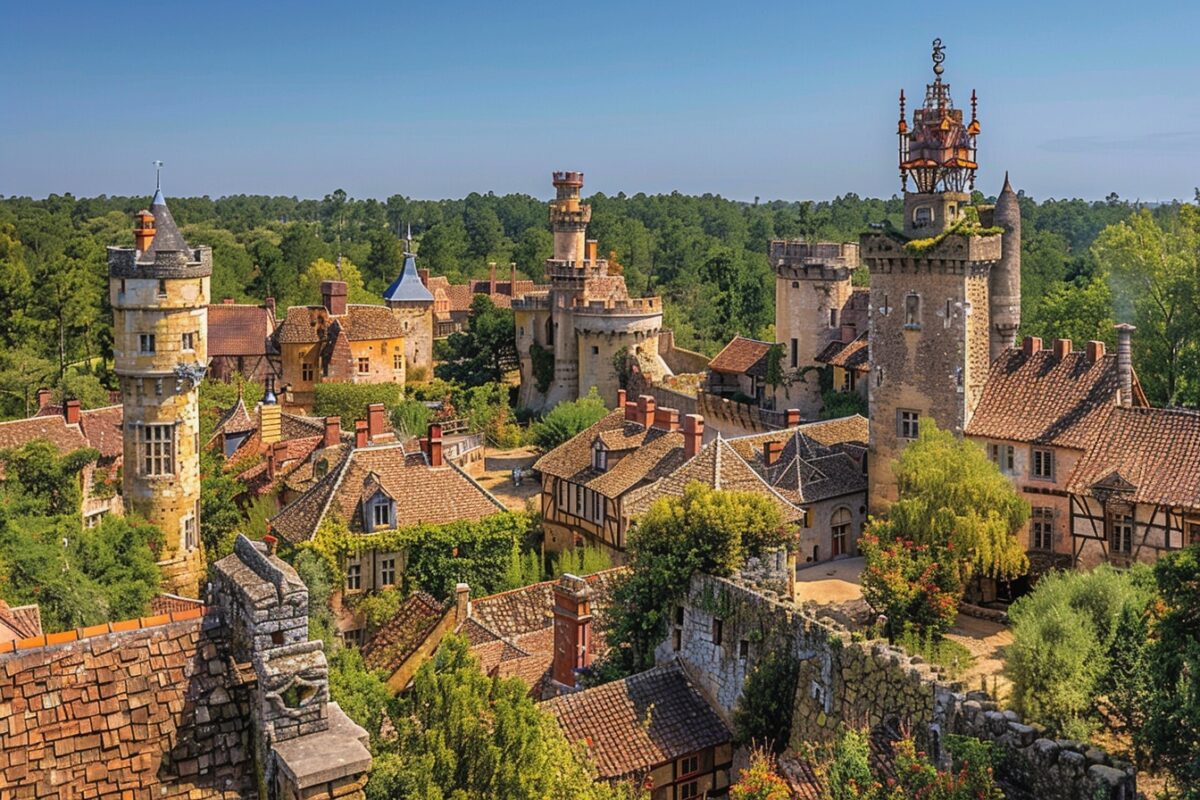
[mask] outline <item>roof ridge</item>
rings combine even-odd
[[[114,633],[120,633],[151,628],[201,618],[207,610],[206,606],[178,612],[104,623],[7,642],[0,642],[0,655],[17,651],[44,648]]]

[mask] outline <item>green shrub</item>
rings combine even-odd
[[[609,412],[594,386],[586,396],[578,400],[560,403],[553,408],[541,421],[532,427],[532,439],[539,449],[546,452],[569,440],[600,420]]]
[[[402,385],[393,383],[369,384],[358,384],[337,382],[315,384],[313,414],[318,417],[339,416],[343,430],[353,430],[357,419],[365,419],[367,405],[374,403],[382,403],[389,408],[396,406],[401,402]]]

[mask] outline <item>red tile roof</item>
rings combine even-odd
[[[569,740],[583,743],[601,778],[614,779],[639,773],[689,754],[728,742],[732,739],[730,730],[694,687],[677,661],[626,678],[578,692],[559,696],[542,704],[542,708],[553,714]]]
[[[992,365],[979,403],[965,430],[966,435],[983,438],[1086,449],[1093,443],[1109,411],[1116,402],[1119,390],[1116,356],[1110,353],[1093,363],[1089,361],[1085,352],[1073,352],[1060,360],[1050,348],[1027,356],[1021,349],[1013,348],[1006,351]],[[1139,388],[1135,392],[1141,405],[1145,404]]]
[[[391,338],[402,338],[405,334],[403,323],[390,308],[383,306],[359,304],[347,305],[347,314],[337,319],[339,324],[345,331],[347,338],[351,341],[358,341]]]
[[[447,612],[447,608],[427,593],[417,592],[405,600],[397,613],[382,626],[379,630],[362,648],[362,654],[366,664],[372,670],[382,669],[391,673],[401,667],[421,646]]]
[[[114,405],[100,408],[83,410],[81,414],[81,423],[84,434],[90,445],[100,451],[102,461],[120,459],[123,455],[123,405]]]
[[[273,518],[273,528],[291,543],[305,541],[311,537],[328,513],[348,524],[352,531],[363,532],[361,493],[367,479],[377,479],[395,500],[395,522],[398,527],[407,527],[424,523],[441,524],[464,520],[476,520],[506,510],[504,506],[463,471],[448,461],[441,467],[430,467],[421,452],[406,452],[401,443],[355,449],[323,478]]]
[[[208,333],[207,350],[209,357],[266,355],[269,351],[269,340],[274,330],[275,324],[273,313],[263,306],[238,304],[216,304],[207,306]]]
[[[725,346],[709,364],[709,369],[713,371],[732,374],[746,374],[765,377],[767,364],[766,357],[773,345],[767,342],[737,336]]]
[[[151,599],[151,610],[154,615],[159,615],[190,611],[197,609],[204,610],[204,603],[199,600],[166,593],[160,593]]]
[[[1190,410],[1134,407],[1114,407],[1109,411],[1092,446],[1079,460],[1069,480],[1068,491],[1078,494],[1089,494],[1093,485],[1115,475],[1134,486],[1129,500],[1136,503],[1159,504],[1195,511],[1200,510],[1200,412]]]
[[[49,441],[63,454],[79,449],[91,446],[79,425],[68,425],[61,415],[53,416],[37,416],[25,419],[0,422],[0,449],[18,447],[35,440],[42,439]]]
[[[0,637],[7,641],[14,641],[41,636],[43,632],[41,623],[40,608],[36,604],[14,607],[9,606],[5,601],[0,600]]]
[[[848,344],[838,341],[831,342],[816,356],[815,361],[834,366],[862,371],[869,371],[869,352],[868,333],[864,332]]]

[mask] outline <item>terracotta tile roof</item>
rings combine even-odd
[[[278,342],[282,344],[293,343],[313,343],[321,340],[320,332],[329,326],[332,319],[323,306],[294,306],[287,309],[284,319],[277,329],[276,334]]]
[[[568,739],[574,742],[584,742],[601,778],[613,779],[641,772],[692,753],[730,741],[731,732],[691,683],[677,661],[623,679],[549,700],[541,706],[554,715]]]
[[[1108,411],[1115,404],[1119,390],[1116,355],[1110,354],[1090,364],[1084,352],[1073,352],[1062,359],[1057,358],[1052,349],[1044,349],[1028,357],[1020,348],[1006,350],[992,365],[979,403],[965,430],[966,435],[975,437],[1086,449],[1094,442]]]
[[[496,280],[496,293],[490,293],[490,279],[473,279],[464,284],[451,284],[445,276],[431,276],[428,280],[428,287],[439,299],[444,298],[448,303],[448,312],[463,313],[468,312],[474,297],[478,294],[489,295],[496,306],[502,308],[510,308],[514,298],[521,298],[530,293],[549,290],[547,285],[539,285],[530,280],[517,280],[514,289],[511,280]]]
[[[847,369],[854,369],[864,371],[869,370],[869,352],[868,335],[866,331],[849,343],[837,341],[831,342],[816,356],[815,361]]]
[[[752,492],[764,495],[778,507],[787,522],[803,517],[803,511],[786,496],[772,487],[731,445],[729,441],[719,438],[706,444],[697,455],[667,476],[652,484],[635,489],[623,500],[623,511],[632,518],[645,513],[655,501],[663,497],[681,497],[689,483],[698,482],[715,489]]]
[[[5,631],[9,635],[3,636],[4,640],[18,640],[42,636],[43,634],[40,613],[40,607],[36,604],[14,607],[9,606],[5,601],[0,600],[0,630]]]
[[[102,462],[123,458],[123,405],[114,405],[105,407],[81,411],[81,423],[84,435],[87,439],[90,446],[100,451]]]
[[[1092,486],[1115,475],[1134,486],[1129,500],[1137,503],[1158,504],[1200,511],[1200,412],[1190,410],[1135,407],[1112,407],[1089,449],[1079,460],[1069,480],[1068,491],[1078,494],[1089,494]]]
[[[425,592],[418,592],[406,599],[397,613],[382,626],[379,630],[362,648],[362,654],[366,664],[371,670],[382,669],[392,673],[416,652],[447,612],[447,608]]]
[[[91,446],[79,425],[68,425],[62,415],[57,415],[0,422],[0,449],[18,447],[35,440],[42,439],[49,441],[63,454]]]
[[[347,523],[352,531],[363,531],[360,497],[363,485],[373,475],[395,500],[395,523],[400,528],[426,523],[441,524],[464,520],[476,520],[505,510],[504,506],[463,471],[449,462],[438,468],[429,467],[421,452],[407,452],[399,443],[355,449],[324,477],[272,519],[273,527],[288,541],[295,543],[309,539],[328,513]]]
[[[229,734],[202,734],[208,720],[198,718],[202,703],[207,713],[235,719],[249,707],[235,701],[221,705],[214,694],[226,677],[210,672],[210,663],[223,674],[227,666],[219,661],[208,662],[198,656],[203,613],[196,611],[49,635],[20,645],[13,653],[0,646],[0,690],[4,698],[6,745],[0,752],[0,781],[16,796],[41,796],[53,785],[48,796],[115,797],[134,791],[158,798],[220,798],[226,789],[235,795],[250,787],[225,784],[224,777],[243,774],[250,757],[246,734],[236,725]],[[207,777],[199,775],[202,756]]]
[[[766,357],[773,344],[737,336],[725,346],[709,364],[709,369],[718,372],[734,374],[746,374],[761,377],[766,377],[767,361]]]
[[[274,329],[274,315],[264,306],[240,304],[214,304],[207,307],[208,332],[207,349],[209,357],[266,355],[270,351],[269,342]]]
[[[269,478],[267,460],[262,460],[236,476],[245,486],[248,494],[259,496],[268,494],[289,480],[291,473],[296,470],[313,470],[309,458],[322,444],[324,439],[322,435],[285,440],[280,442],[286,446],[278,452],[274,479]]]
[[[555,581],[550,580],[481,598],[472,601],[471,612],[471,621],[497,636],[510,639],[553,625],[553,588]],[[623,572],[624,568],[616,567],[584,577],[591,591],[589,603],[594,618],[601,619],[605,616],[616,577]],[[593,631],[593,639],[601,638]]]
[[[338,319],[338,323],[345,332],[349,341],[358,341],[391,338],[402,338],[405,334],[402,320],[398,319],[389,307],[376,305],[352,304],[347,306],[347,314]]]
[[[805,504],[864,491],[867,487],[867,478],[861,467],[862,446],[857,437],[865,433],[860,422],[866,422],[861,416],[856,416],[807,424],[788,429],[734,438],[729,443],[766,481],[793,504]],[[763,450],[766,442],[777,442],[784,445],[774,464],[767,465]],[[849,441],[838,441],[843,436]]]
[[[226,433],[247,433],[258,429],[258,419],[249,414],[243,399],[240,395],[237,401],[222,417],[215,427],[213,435],[209,442]]]
[[[616,410],[573,438],[541,457],[533,466],[540,472],[563,478],[596,491],[605,496],[614,498],[643,482],[656,480],[669,474],[684,461],[684,442],[682,433],[665,431],[626,421],[622,410]],[[608,469],[603,472],[592,467],[592,447],[597,438],[625,453],[618,458],[610,456]]]
[[[160,615],[187,611],[204,608],[204,603],[199,600],[166,593],[160,593],[151,599],[151,610],[154,615]]]

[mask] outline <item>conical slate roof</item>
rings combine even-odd
[[[179,230],[164,199],[161,189],[157,189],[151,204],[150,211],[155,221],[155,235],[149,246],[142,255],[142,260],[153,261],[156,251],[189,251],[189,247]]]
[[[399,277],[386,290],[383,297],[386,302],[426,302],[431,303],[435,300],[428,288],[422,283],[415,264],[415,256],[411,253],[405,253],[405,259],[403,269]]]

